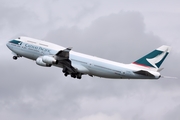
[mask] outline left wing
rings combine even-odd
[[[67,48],[64,50],[60,50],[55,56],[56,61],[57,59],[57,64],[60,64],[63,68],[63,72],[65,75],[66,76],[70,74],[72,78],[73,77],[75,78],[78,77],[76,78],[81,79],[82,74],[77,71],[77,69],[72,66],[72,62],[71,61],[69,58],[69,52],[70,52],[72,48],[70,47],[71,48]]]
[[[60,50],[56,55],[56,56],[59,60],[64,59],[69,59],[69,52],[71,51],[72,47],[68,47],[70,48],[66,48],[65,50]]]

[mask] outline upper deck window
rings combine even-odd
[[[48,47],[48,45],[40,43],[38,44],[44,46]]]
[[[36,42],[32,41],[30,41],[28,40],[27,42],[36,44]]]

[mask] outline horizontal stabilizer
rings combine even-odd
[[[140,75],[141,75],[154,77],[154,75],[147,71],[141,70],[133,72]]]

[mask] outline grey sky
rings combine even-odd
[[[121,0],[96,0],[86,1],[78,0],[74,1],[70,0],[42,0],[36,1],[20,0],[16,1],[8,0],[0,0],[0,30],[1,34],[0,39],[0,53],[1,57],[0,68],[1,77],[0,82],[0,118],[4,120],[47,120],[51,119],[56,120],[131,120],[179,120],[180,104],[180,84],[179,79],[161,79],[157,81],[143,80],[112,80],[94,77],[84,76],[82,80],[77,80],[69,77],[65,78],[60,69],[55,67],[47,68],[37,66],[34,61],[28,60],[23,58],[16,61],[12,60],[11,52],[6,48],[5,43],[9,40],[21,35],[46,40],[67,47],[72,47],[76,51],[93,55],[119,62],[128,63],[135,61],[135,60],[163,44],[171,45],[173,49],[168,57],[162,65],[165,69],[162,72],[163,75],[175,76],[180,78],[179,71],[179,48],[180,14],[179,1],[175,0],[144,1],[140,0],[133,1]]]

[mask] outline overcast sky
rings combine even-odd
[[[180,79],[139,80],[113,80],[95,77],[84,76],[81,80],[74,79],[70,77],[63,77],[62,69],[54,67],[48,68],[37,66],[35,62],[24,58],[14,61],[10,50],[4,45],[10,40],[22,35],[44,40],[58,44],[65,47],[73,47],[73,50],[84,53],[123,63],[131,63],[147,53],[164,44],[172,46],[172,50],[170,54],[162,65],[165,69],[161,73],[168,76],[174,76],[180,78],[179,70],[180,66],[180,51],[179,47],[180,43],[180,13],[179,0],[111,0],[96,0],[86,1],[78,0],[74,1],[70,0],[41,0],[37,1],[21,0],[0,0],[0,53],[1,57],[0,66],[0,119],[5,120],[99,120],[180,120]]]

